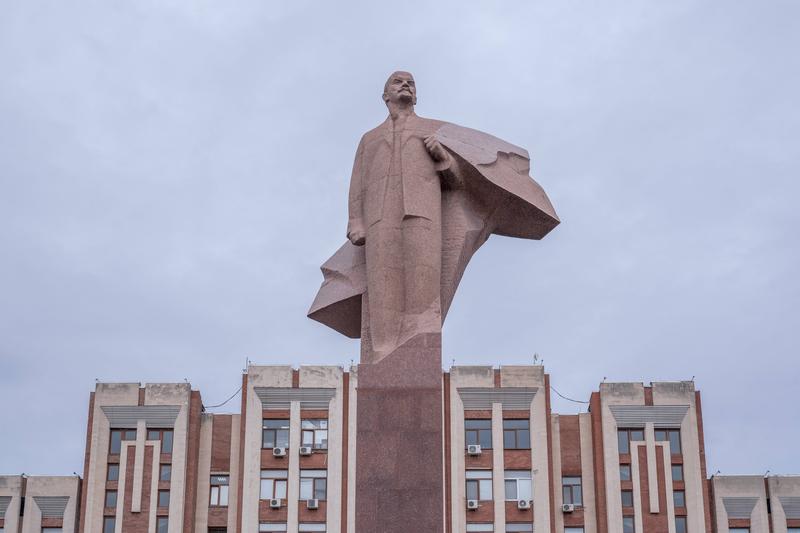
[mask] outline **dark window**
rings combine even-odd
[[[671,469],[672,473],[672,477],[673,481],[683,481],[684,479],[683,473],[683,469],[682,465],[678,464],[676,465],[672,465]]]
[[[468,470],[466,473],[466,498],[469,500],[492,500],[492,471],[488,470]]]
[[[665,441],[669,442],[670,451],[672,455],[681,455],[681,447],[680,430],[676,429],[655,429],[655,440],[659,442]]]
[[[158,517],[157,520],[157,527],[156,532],[159,533],[168,533],[168,518],[166,517]]]
[[[480,445],[482,449],[492,449],[491,419],[469,419],[465,421],[465,437],[466,445]]]
[[[327,479],[326,478],[327,474],[326,470],[300,470],[300,500],[316,499],[325,500],[326,498]]]
[[[301,446],[307,446],[316,449],[328,449],[328,419],[303,419],[301,422]]]
[[[683,516],[675,517],[676,533],[687,533],[687,519]]]
[[[289,420],[285,419],[264,419],[262,427],[262,448],[288,447],[289,443]]]
[[[107,471],[107,481],[117,481],[119,478],[119,464],[108,464]]]
[[[504,449],[530,449],[530,441],[529,420],[525,419],[508,419],[503,421],[503,427]]]
[[[117,503],[117,490],[107,490],[105,494],[105,507],[109,508],[116,507]]]
[[[227,533],[227,528],[208,528],[207,532],[210,533]]]
[[[623,519],[623,533],[635,533],[634,517],[629,516],[625,516]]]
[[[631,490],[622,490],[621,495],[622,507],[633,507],[633,494]]]
[[[109,454],[119,454],[121,451],[121,445],[122,441],[131,441],[136,440],[136,429],[112,429],[110,435],[110,441]]]
[[[104,517],[103,524],[103,533],[115,533],[115,517]]]
[[[158,490],[158,507],[169,507],[170,501],[170,490]]]
[[[147,440],[156,441],[161,441],[161,453],[171,454],[173,449],[173,429],[149,429],[148,432]]]
[[[644,441],[644,430],[635,428],[634,429],[627,428],[618,430],[618,445],[620,454],[630,454],[630,441]]]
[[[674,506],[678,508],[683,508],[686,506],[685,497],[685,492],[682,490],[678,490],[673,492]]]
[[[159,481],[171,481],[171,464],[160,464]]]
[[[210,506],[228,506],[229,481],[229,476],[223,475],[212,475],[210,482]]]
[[[582,504],[582,490],[581,477],[575,476],[567,476],[562,478],[562,482],[563,504],[571,504],[581,506]]]
[[[624,481],[628,481],[632,479],[631,468],[631,466],[626,464],[621,464],[620,467],[620,480]]]

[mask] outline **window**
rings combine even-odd
[[[532,485],[531,472],[526,470],[505,470],[505,499],[514,501],[521,500],[532,501]]]
[[[620,480],[623,481],[628,481],[632,479],[631,468],[631,466],[626,464],[621,464],[620,467]]]
[[[229,476],[225,475],[212,475],[210,481],[210,499],[209,506],[228,506],[229,481]]]
[[[171,464],[160,464],[159,479],[161,481],[171,481]]]
[[[156,533],[168,533],[168,518],[166,517],[157,517],[157,524]]]
[[[147,435],[147,440],[154,441],[161,441],[161,453],[170,454],[172,453],[173,445],[173,429],[149,429]]]
[[[622,507],[633,507],[633,492],[630,490],[621,490],[621,497]]]
[[[326,523],[300,523],[298,530],[300,533],[309,532],[326,532]]]
[[[277,498],[286,499],[287,488],[288,470],[261,470],[261,481],[260,498],[265,500]]]
[[[41,529],[42,533],[62,533],[62,528],[58,527],[44,527]],[[1,532],[3,530],[1,529],[0,529]]]
[[[105,494],[105,500],[104,507],[111,508],[116,507],[117,503],[117,490],[107,490]]]
[[[582,490],[581,477],[577,476],[566,476],[562,478],[562,486],[563,504],[573,504],[578,506],[582,506]]]
[[[300,470],[300,500],[316,499],[325,500],[326,494],[327,470]]]
[[[103,522],[103,533],[115,533],[115,517],[104,517]]]
[[[504,449],[530,449],[530,441],[529,420],[525,419],[509,419],[503,421],[503,427]]]
[[[227,533],[227,528],[223,527],[221,528],[208,528],[208,529],[207,533]]]
[[[118,481],[119,477],[119,464],[108,464],[107,471],[107,481]]]
[[[729,528],[729,533],[750,533],[750,529],[748,528]]]
[[[676,465],[672,465],[671,467],[672,477],[673,481],[683,481],[684,479],[683,473],[683,469],[682,465],[678,464]]]
[[[564,533],[584,533],[584,528],[582,527],[565,527],[564,529]]]
[[[289,420],[285,419],[264,419],[262,427],[262,448],[288,447],[289,443]]]
[[[169,507],[170,501],[170,490],[158,490],[158,507]]]
[[[623,533],[635,533],[635,528],[634,517],[629,516],[625,516],[623,519]]]
[[[674,506],[678,508],[683,508],[686,506],[685,497],[685,491],[681,490],[673,491]]]
[[[644,441],[644,433],[643,429],[626,429],[618,429],[618,446],[620,454],[630,454],[630,441]]]
[[[301,422],[301,446],[309,446],[315,449],[323,450],[328,448],[328,419],[303,419]]]
[[[466,470],[466,498],[469,500],[492,500],[492,472],[489,470]]]
[[[466,533],[479,532],[494,532],[494,524],[490,523],[467,523],[466,526]],[[507,531],[514,531],[513,529]]]
[[[681,447],[680,430],[676,429],[655,429],[655,440],[658,442],[668,441],[669,443],[670,451],[672,455],[681,455]]]
[[[109,454],[119,454],[121,451],[121,445],[122,441],[131,441],[136,440],[136,429],[112,429],[110,435],[110,441]]]
[[[684,516],[675,517],[676,533],[687,533],[687,518]]]
[[[287,525],[284,523],[259,523],[259,532],[287,532]]]
[[[465,437],[466,445],[480,445],[482,449],[492,449],[491,419],[470,419],[465,421]]]

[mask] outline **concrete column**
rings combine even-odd
[[[198,474],[196,495],[197,495],[196,509],[195,528],[196,533],[207,533],[210,490],[211,455],[213,424],[213,415],[202,415],[199,444],[198,465]]]
[[[230,464],[229,481],[230,482],[229,491],[228,519],[227,526],[228,531],[233,532],[237,530],[236,524],[237,520],[237,512],[240,495],[238,491],[239,483],[239,459],[240,443],[241,415],[232,415],[231,430]]]
[[[643,525],[641,491],[640,466],[639,461],[639,455],[638,451],[640,447],[645,445],[645,443],[632,441],[630,445],[631,459],[631,466],[633,485],[633,501],[634,509],[635,531],[640,532],[644,532]],[[619,533],[622,531],[622,519],[620,519]],[[618,491],[617,498],[620,499],[621,497]],[[621,505],[620,507],[620,516],[621,514]]]
[[[645,436],[648,478],[649,499],[650,511],[651,515],[660,513],[657,469],[656,458],[656,448],[653,423],[649,422],[645,424]]]
[[[298,508],[300,476],[299,467],[299,450],[301,442],[301,410],[299,401],[292,401],[290,405],[290,427],[289,450],[288,480],[287,497],[287,533],[297,533],[299,525],[298,520]]]
[[[560,420],[558,415],[552,415],[551,419],[552,425],[551,429],[553,445],[553,455],[552,459],[553,465],[553,485],[555,489],[553,505],[555,508],[555,531],[563,531],[564,523],[563,514],[560,510],[563,503],[562,477],[561,451],[560,434]]]
[[[117,499],[117,503],[115,513],[116,518],[115,527],[115,533],[122,533],[122,519],[124,511],[125,488],[126,484],[128,446],[123,444],[121,448],[120,459],[118,482]],[[101,525],[103,521],[102,514],[101,516]],[[100,529],[96,531],[102,531],[102,525]]]
[[[138,420],[136,430],[135,452],[134,465],[131,506],[131,512],[136,513],[141,512],[142,489],[144,468],[145,446],[147,431],[145,420]]]
[[[581,413],[579,417],[581,460],[582,482],[584,517],[584,533],[597,533],[596,506],[596,501],[594,471],[593,456],[592,424],[591,415],[588,413]],[[559,494],[561,491],[557,489],[556,493]]]
[[[505,522],[504,463],[503,432],[503,412],[501,403],[494,403],[492,406],[492,427],[493,461],[493,494],[495,531],[501,532],[505,530]]]
[[[147,444],[153,446],[153,457],[152,468],[151,485],[145,489],[150,490],[150,502],[148,520],[148,531],[152,532],[156,532],[157,522],[158,490],[159,485],[160,465],[161,441],[151,441]],[[171,507],[173,498],[178,497],[183,498],[183,494],[176,494],[170,481],[170,505]],[[182,532],[182,527],[177,530],[173,529],[173,525],[171,523],[167,525],[170,532]]]
[[[666,508],[668,523],[668,533],[675,533],[675,512],[673,494],[673,482],[671,468],[671,457],[669,443],[658,443],[657,446],[662,448],[663,462],[663,466],[665,474],[665,480]]]

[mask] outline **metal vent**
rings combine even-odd
[[[34,496],[33,498],[40,510],[43,518],[63,518],[65,509],[69,500],[69,496]]]
[[[617,427],[642,427],[651,422],[655,427],[668,428],[679,428],[689,408],[689,405],[660,405],[654,406],[632,405],[611,405],[610,409],[617,423]]]
[[[729,519],[750,519],[753,510],[758,500],[758,497],[722,497],[723,503]]]
[[[779,498],[780,502],[787,519],[800,519],[800,497],[789,497],[781,496]]]
[[[11,496],[0,496],[0,519],[3,519],[5,517],[5,513],[9,505],[11,500]]]
[[[506,387],[502,388],[458,388],[457,390],[462,401],[465,410],[480,410],[491,409],[493,404],[498,403],[502,404],[502,410],[525,410],[530,409],[531,404],[538,390],[536,387],[529,388],[515,387]]]
[[[176,419],[180,411],[181,407],[177,405],[154,405],[150,406],[100,406],[109,421],[111,428],[135,428],[139,420],[144,420],[148,428],[174,428]]]
[[[331,388],[285,388],[253,387],[256,393],[262,403],[263,409],[289,409],[292,401],[299,401],[301,409],[328,409],[331,400],[335,395],[335,389]]]

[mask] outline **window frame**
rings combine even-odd
[[[261,500],[280,499],[287,500],[288,492],[288,470],[274,469],[262,469],[260,473],[260,486],[259,499]],[[267,483],[269,485],[272,495],[269,497],[264,497],[264,488]],[[280,484],[284,487],[282,488],[283,496],[276,495],[276,487]],[[265,476],[266,472],[276,473],[280,473],[280,477]]]
[[[262,421],[262,449],[287,448],[289,447],[290,419],[284,418],[264,418]],[[265,426],[271,422],[280,422],[285,423],[285,426],[269,428]],[[272,446],[267,446],[267,436],[268,432],[272,432]],[[281,446],[278,444],[285,441],[285,445]],[[278,439],[278,434],[282,437],[280,441]]]
[[[682,438],[680,429],[676,428],[656,428],[654,432],[654,440],[657,442],[667,442],[672,456],[678,456],[682,455]],[[678,446],[673,446],[676,442]],[[675,449],[677,447],[677,452]]]
[[[640,442],[644,441],[644,428],[630,427],[617,428],[617,441],[619,454],[623,454],[627,455],[631,453],[631,442]],[[641,439],[634,439],[633,436],[634,432],[638,434],[637,436],[641,436]],[[622,434],[627,434],[624,442],[621,438]],[[624,452],[620,443],[625,442],[625,448]]]
[[[672,481],[685,481],[685,474],[684,469],[682,464],[672,464],[671,469]],[[680,472],[680,476],[676,478],[675,474],[676,470]]]
[[[620,491],[621,505],[623,509],[628,508],[634,508],[634,500],[633,491],[630,489],[623,489]],[[626,498],[630,503],[628,506],[626,503]]]
[[[688,522],[686,516],[675,516],[675,527],[676,533],[688,533]],[[682,528],[679,527],[679,523],[683,524]]]
[[[122,443],[125,442],[135,441],[137,432],[135,428],[111,428],[109,436],[109,444],[108,455],[117,455],[121,454],[122,447]],[[120,435],[118,440],[114,439],[116,434]]]
[[[107,470],[106,481],[110,482],[119,481],[119,477],[120,465],[117,463],[107,463]],[[116,472],[115,476],[111,477],[112,468]]]
[[[106,489],[104,496],[104,508],[117,508],[118,489]],[[113,498],[113,503],[109,506],[109,497]]]
[[[161,463],[159,467],[159,482],[171,482],[171,463]],[[164,476],[165,472],[167,473],[166,477]]]
[[[682,509],[686,508],[686,495],[685,490],[681,489],[673,490],[673,506],[676,508]],[[682,502],[682,505],[679,505],[679,498]]]
[[[299,480],[300,485],[299,496],[299,500],[305,500],[316,499],[322,501],[327,501],[327,471],[319,469],[301,469]],[[311,497],[307,497],[303,495],[304,485],[310,481],[311,485]],[[321,472],[325,475],[320,475]]]
[[[620,466],[620,470],[619,474],[621,482],[622,481],[632,481],[632,468],[630,464],[623,464],[625,463],[618,465]],[[627,477],[623,477],[622,473],[624,468],[627,472]]]
[[[465,450],[471,445],[480,445],[482,450],[488,449],[492,449],[493,445],[492,432],[492,420],[484,418],[478,418],[474,419],[465,419]],[[482,437],[485,437],[488,436],[488,446],[484,446],[482,443]],[[477,425],[479,424],[488,424],[488,427],[468,427],[471,425]]]
[[[116,524],[116,517],[112,516],[103,516],[103,533],[114,533]]]
[[[466,471],[465,493],[468,500],[476,499],[479,501],[493,501],[493,489],[492,485],[493,481],[491,470],[473,469]],[[478,498],[471,498],[469,497],[471,485],[475,487],[474,491]],[[480,487],[488,488],[488,491],[486,490],[482,491]],[[488,499],[487,496],[484,492],[488,492]]]
[[[503,418],[503,449],[510,450],[531,450],[530,420],[526,418],[511,418],[507,419]],[[507,446],[507,442],[506,440],[508,435],[513,435],[513,446]],[[510,425],[524,422],[527,427],[506,427]],[[527,446],[524,446],[525,442],[527,438]],[[522,439],[521,435],[526,436]]]
[[[160,453],[165,454],[172,454],[174,445],[174,429],[170,428],[147,428],[146,441],[157,441],[161,442],[161,446]]]
[[[579,507],[583,507],[582,494],[582,476],[562,476],[562,502],[565,504],[571,504]],[[566,480],[577,480],[579,481],[576,483],[567,483]],[[575,501],[576,491],[577,493],[577,501]],[[567,496],[569,493],[569,499]],[[577,491],[575,490],[577,486]]]
[[[518,501],[522,500],[531,501],[533,500],[533,492],[532,473],[527,470],[513,470],[509,469],[504,471],[504,495],[505,501]],[[527,498],[520,497],[520,482],[527,482],[529,497]],[[509,483],[513,483],[516,493],[516,497],[512,498],[508,498],[508,489]],[[520,475],[515,475],[514,473],[518,473]]]
[[[229,475],[222,474],[218,475],[210,475],[209,505],[211,507],[228,507],[229,499],[229,495],[230,479]],[[225,480],[224,484],[222,481],[223,477]]]
[[[328,450],[329,421],[328,418],[309,418],[301,420],[301,431],[300,446],[310,446],[306,442],[306,435],[311,434],[311,446],[313,450]],[[304,428],[303,425],[308,422],[324,422],[324,428]],[[317,446],[317,433],[321,434],[324,433],[325,437],[324,442]]]
[[[169,508],[170,504],[171,496],[169,489],[159,489],[157,495],[157,508],[164,509]],[[162,498],[166,497],[166,505],[162,505]]]
[[[168,517],[164,516],[157,516],[156,525],[156,533],[168,533],[169,521]],[[162,530],[162,524],[165,525]]]
[[[636,529],[635,520],[633,516],[623,516],[623,533],[636,533]],[[630,527],[626,529],[629,523]]]

